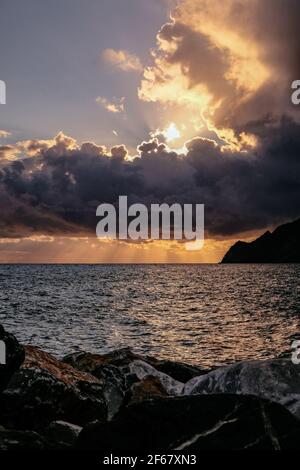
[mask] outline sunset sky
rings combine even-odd
[[[102,0],[0,0],[0,77],[7,85],[7,105],[0,105],[0,262],[141,262],[218,262],[236,239],[248,240],[267,229],[299,217],[300,185],[300,109],[291,103],[291,83],[300,77],[300,53],[299,42],[300,2],[295,0]],[[205,204],[206,240],[203,250],[189,251],[184,243],[162,241],[142,243],[98,240],[95,235],[97,206],[102,202],[115,203],[120,195],[127,195],[131,203],[182,203]]]

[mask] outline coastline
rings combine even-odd
[[[155,358],[137,355],[127,348],[102,355],[82,352],[68,355],[61,361],[33,346],[23,346],[0,326],[0,338],[7,346],[7,364],[0,366],[0,450],[78,450],[102,452],[115,451],[133,451],[142,452],[166,450],[198,451],[208,449],[294,449],[300,446],[300,367],[293,364],[289,357],[263,361],[246,361],[210,370],[174,361],[160,361]]]

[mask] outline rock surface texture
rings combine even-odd
[[[278,449],[294,449],[300,446],[300,422],[281,406],[270,402],[253,397],[230,395],[207,395],[203,396],[172,398],[157,398],[145,401],[129,406],[121,411],[113,420],[107,423],[93,424],[84,428],[79,436],[77,447],[82,450],[97,450],[101,452],[115,451],[124,452],[128,451],[145,452],[187,451],[188,452],[217,449],[221,450]]]
[[[275,360],[241,362],[233,365],[217,369],[203,376],[192,379],[184,385],[183,395],[216,394],[232,394],[253,395],[258,397],[265,398],[278,403],[282,405],[300,419],[300,366],[294,365],[290,359],[273,359]]]
[[[26,346],[25,351],[25,359],[20,368],[12,376],[1,396],[0,422],[8,426],[17,426],[21,429],[27,429],[38,430],[48,425],[54,420],[63,420],[79,425],[85,424],[95,419],[106,419],[107,408],[103,392],[104,387],[102,382],[89,374],[78,371],[70,366],[59,361],[50,355],[32,346]]]

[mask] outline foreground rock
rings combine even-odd
[[[77,370],[66,364],[61,363],[50,355],[33,347],[25,347],[25,360],[18,371],[14,373],[1,396],[0,422],[7,427],[12,427],[16,429],[43,429],[53,421],[62,420],[78,425],[82,425],[95,420],[106,419],[107,413],[106,403],[103,394],[103,383],[89,374]]]
[[[190,365],[180,362],[171,361],[165,360],[160,361],[156,361],[148,362],[159,371],[164,373],[170,376],[174,379],[180,382],[185,383],[194,377],[203,375],[209,372],[208,370],[195,366]]]
[[[281,404],[289,410],[300,419],[300,367],[293,364],[290,359],[273,359],[275,360],[243,362],[215,370],[205,375],[191,380],[185,384],[183,391],[184,395],[227,393],[232,394],[254,395],[259,397],[268,399]]]
[[[136,354],[129,348],[124,348],[105,354],[96,354],[84,352],[75,353],[68,355],[64,357],[63,362],[64,362],[79,370],[85,371],[93,374],[97,373],[98,369],[104,366],[113,366],[122,368],[128,366],[132,362],[136,360],[142,359],[142,357]]]
[[[160,361],[150,357],[141,357],[127,348],[103,355],[84,353],[71,354],[61,361],[34,347],[22,347],[13,336],[8,334],[0,326],[0,336],[5,340],[7,347],[7,363],[0,368],[0,450],[47,449],[78,449],[104,451],[166,451],[170,450],[189,451],[216,449],[293,449],[300,446],[300,376],[300,366],[296,366],[287,358],[265,361],[245,362],[207,372],[200,368],[170,361]]]
[[[2,342],[0,345],[0,351],[1,355],[0,360],[0,392],[4,389],[12,375],[20,366],[24,360],[25,356],[24,348],[20,345],[15,337],[11,334],[7,333],[0,324],[0,341]],[[4,357],[5,364],[1,363]]]
[[[155,358],[147,356],[142,356],[135,353],[129,348],[123,348],[103,355],[83,352],[71,354],[66,356],[63,361],[79,370],[85,371],[94,375],[97,376],[103,367],[109,367],[113,366],[125,370],[135,361],[144,361],[153,367],[157,370],[166,374],[178,381],[184,383],[194,377],[202,375],[208,372],[208,371],[199,367],[189,365],[184,363],[166,360],[159,360]]]
[[[21,431],[7,430],[1,427],[0,428],[0,451],[12,451],[41,450],[45,450],[50,449],[49,445],[45,439],[37,433],[29,431]]]
[[[140,381],[148,377],[153,377],[157,379],[160,383],[163,388],[168,394],[168,395],[175,396],[181,395],[184,387],[184,384],[176,380],[164,373],[157,370],[153,367],[145,362],[145,361],[139,360],[135,361],[130,364],[130,372],[136,376]]]
[[[51,443],[53,447],[63,449],[72,448],[75,444],[80,433],[82,429],[82,427],[69,423],[62,421],[56,421],[51,423],[44,433],[44,437],[45,435],[49,443]]]
[[[131,350],[126,348],[127,349],[118,350],[108,354],[102,355],[81,352],[69,355],[64,358],[63,361],[80,371],[89,373],[103,382],[103,393],[107,404],[108,412],[108,418],[110,419],[118,412],[124,401],[126,393],[129,389],[131,384],[135,382],[135,378],[131,379],[127,373],[126,373],[128,365],[138,357]]]
[[[193,377],[198,376],[206,372],[200,368],[170,361],[161,361],[151,357],[136,354],[128,348],[124,348],[103,355],[81,352],[68,355],[62,361],[81,371],[87,372],[104,382],[104,395],[106,399],[108,407],[108,418],[110,419],[117,413],[124,403],[128,401],[128,396],[144,395],[149,397],[158,393],[164,395],[177,395],[181,394],[184,383]],[[146,380],[152,377],[152,385]],[[139,386],[141,381],[144,382]]]
[[[157,378],[149,376],[143,379],[139,382],[133,384],[130,390],[127,395],[127,400],[129,404],[131,404],[142,401],[152,398],[161,397],[168,397],[168,393]]]
[[[201,396],[174,398],[158,398],[137,403],[125,408],[110,422],[93,424],[85,427],[79,436],[77,448],[81,450],[96,450],[100,452],[118,451],[151,452],[185,451],[189,452],[205,450],[239,450],[260,449],[271,450],[298,449],[300,445],[300,425],[298,420],[281,406],[270,402],[253,397],[230,395],[207,395]]]

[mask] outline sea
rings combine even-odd
[[[244,360],[263,359],[277,357],[284,353],[289,354],[293,340],[300,338],[300,265],[215,265],[0,265],[0,323],[23,343],[37,346],[59,358],[71,352],[85,351],[103,354],[120,348],[129,347],[135,352],[159,358],[184,362],[209,368]]]

